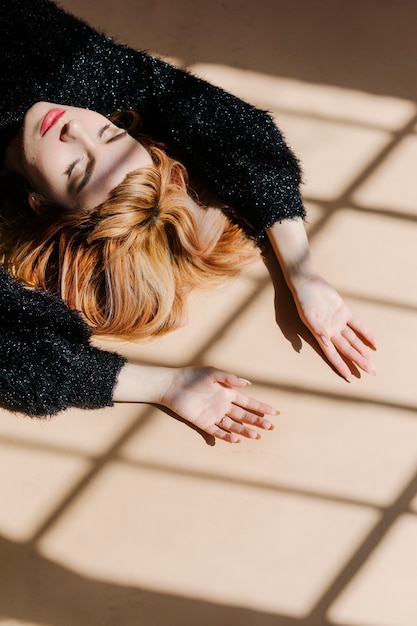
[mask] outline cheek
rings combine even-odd
[[[28,171],[28,179],[33,190],[47,198],[54,200],[61,195],[63,189],[60,181],[51,167],[47,167],[42,164],[37,163]]]
[[[67,166],[65,167],[59,154],[51,152],[44,152],[33,156],[33,157],[28,166],[28,172],[33,182],[43,186],[55,186],[62,183],[65,177],[64,173]]]

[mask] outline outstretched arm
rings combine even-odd
[[[269,405],[242,394],[239,390],[251,383],[230,373],[210,367],[174,368],[143,366],[128,363],[122,368],[114,394],[114,400],[121,402],[143,402],[159,404],[168,408],[201,430],[216,438],[232,443],[238,443],[241,437],[259,439],[260,435],[254,427],[270,431],[274,426],[263,416],[267,415],[277,415],[278,411]]]
[[[14,280],[0,266],[0,406],[38,417],[52,415],[68,407],[95,408],[111,405],[115,401],[156,403],[164,406],[210,435],[232,443],[238,442],[240,437],[260,438],[255,428],[272,429],[271,423],[264,418],[265,414],[276,415],[277,411],[268,405],[248,397],[239,390],[249,383],[232,374],[212,368],[181,368],[146,367],[128,363],[119,355],[96,348],[90,344],[90,331],[77,313],[68,309],[62,301],[49,295],[25,288]]]
[[[376,341],[373,335],[352,313],[341,297],[314,268],[304,224],[300,218],[276,223],[266,231],[282,270],[286,281],[292,293],[300,318],[316,339],[322,351],[339,374],[349,381],[356,366],[369,374],[375,374],[371,356],[371,348],[375,348]]]

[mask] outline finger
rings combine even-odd
[[[351,335],[353,331],[346,330],[343,334],[338,335],[332,339],[333,342],[338,351],[362,370],[370,374],[374,374],[375,371],[369,359],[365,358],[360,351],[358,351],[350,341]]]
[[[262,415],[258,415],[248,411],[239,406],[233,405],[232,404],[232,408],[228,411],[228,416],[234,420],[242,423],[249,424],[265,430],[272,430],[274,427],[274,425]]]
[[[359,366],[365,371],[372,375],[376,374],[375,368],[372,360],[369,346],[363,342],[362,338],[358,337],[355,330],[348,327],[346,327],[341,334],[344,339],[361,355],[364,360],[365,365],[360,365],[360,363],[355,361],[355,363]]]
[[[209,368],[211,375],[216,382],[223,385],[231,387],[245,387],[252,384],[247,379],[241,378],[230,372],[213,368]]]
[[[358,318],[354,317],[349,321],[349,326],[366,341],[367,344],[376,349],[377,345],[377,342],[375,337],[365,326]]]
[[[279,415],[280,411],[270,405],[240,393],[236,393],[236,397],[233,401],[233,404],[253,413],[264,415]]]
[[[212,425],[207,427],[205,430],[208,434],[216,438],[224,441],[230,443],[240,443],[240,438],[233,433],[221,427],[217,424]]]
[[[333,343],[329,341],[327,342],[322,341],[322,349],[326,357],[330,363],[341,376],[348,382],[350,382],[352,377],[352,373],[350,369],[344,360],[341,356]]]
[[[236,421],[229,416],[224,416],[221,421],[221,429],[228,431],[247,438],[254,439],[260,439],[260,435],[257,431],[238,421]]]

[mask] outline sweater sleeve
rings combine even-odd
[[[253,106],[225,91],[189,73],[141,52],[130,52],[130,76],[125,75],[123,86],[119,92],[118,109],[127,106],[141,114],[145,132],[173,148],[192,174],[196,176],[227,205],[232,208],[237,219],[251,234],[263,238],[266,228],[283,219],[306,216],[300,193],[301,172],[298,160],[285,141],[283,135],[274,122],[270,114]],[[112,89],[117,90],[117,82]]]
[[[101,350],[89,344],[90,332],[77,313],[70,310],[58,298],[35,291],[28,290],[8,276],[4,269],[0,268],[0,404],[5,408],[38,417],[52,415],[68,407],[97,408],[111,405],[113,388],[119,372],[125,361],[119,355]]]
[[[90,108],[106,115],[128,107],[141,114],[145,132],[168,145],[193,174],[225,204],[233,210],[237,220],[253,235],[263,237],[266,228],[276,221],[305,215],[299,189],[301,175],[298,161],[268,112],[259,109],[199,78],[150,55],[115,42],[48,0],[14,0],[13,3],[0,2],[4,15],[4,36],[0,46],[8,72],[1,73],[0,112],[7,112],[7,123],[16,122],[35,101],[43,100]]]

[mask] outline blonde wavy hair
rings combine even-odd
[[[3,264],[13,276],[33,288],[38,288],[58,295],[72,308],[78,310],[94,333],[142,339],[163,334],[184,324],[186,299],[191,289],[204,287],[235,275],[259,254],[255,244],[217,208],[200,206],[189,190],[186,170],[179,162],[171,158],[158,146],[148,142],[145,137],[138,137],[147,146],[153,161],[153,165],[130,172],[102,204],[91,210],[70,210],[46,205],[45,213],[38,217],[26,206],[16,213],[16,199],[0,225],[0,244]],[[138,118],[134,113],[133,122],[137,127]],[[135,136],[132,124],[127,130]]]

